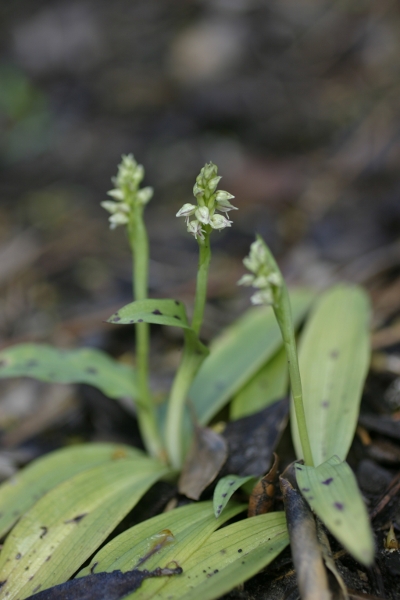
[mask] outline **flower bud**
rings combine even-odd
[[[222,190],[218,190],[216,193],[215,198],[216,202],[219,203],[228,200],[228,201],[234,198],[235,196],[226,191]]]
[[[208,181],[207,188],[211,191],[209,192],[214,192],[216,189],[218,185],[218,184],[222,177],[220,176],[218,176],[213,178]]]
[[[209,179],[215,178],[218,172],[218,168],[214,163],[210,162],[203,167],[200,172],[206,181],[211,180]]]
[[[266,305],[268,306],[273,304],[274,302],[272,291],[269,289],[265,289],[257,292],[251,296],[251,300],[252,304],[257,305]]]

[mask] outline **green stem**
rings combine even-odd
[[[156,416],[155,408],[148,383],[149,361],[149,324],[139,322],[136,326],[136,354],[138,390],[137,413],[138,423],[145,447],[150,455],[162,458],[164,453]],[[133,258],[133,291],[135,300],[143,300],[147,298],[148,292],[148,277],[149,247],[146,229],[143,220],[142,207],[135,207],[129,225],[129,235]]]
[[[188,392],[192,382],[206,355],[198,347],[197,337],[201,328],[206,300],[208,272],[211,256],[209,233],[206,232],[205,241],[199,240],[199,257],[194,312],[191,326],[193,331],[185,333],[185,343],[181,361],[173,383],[168,404],[168,408],[166,424],[166,445],[170,463],[174,468],[181,469],[183,458],[183,425],[184,413]]]
[[[302,447],[305,465],[314,466],[312,454],[307,428],[303,402],[302,389],[294,331],[289,297],[287,289],[284,283],[281,288],[281,295],[278,303],[273,306],[274,310],[281,332],[285,348],[287,358],[292,394],[300,439]]]
[[[199,240],[199,259],[197,276],[195,301],[194,310],[192,321],[192,328],[198,335],[202,324],[207,293],[208,271],[211,258],[210,237],[209,233],[206,233],[204,241]]]

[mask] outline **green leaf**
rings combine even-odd
[[[34,461],[0,486],[0,538],[4,535],[18,519],[46,493],[57,485],[84,470],[103,463],[108,462],[111,469],[113,462],[126,457],[143,457],[142,451],[123,445],[100,443],[92,443],[73,446],[56,451]]]
[[[282,343],[281,334],[271,307],[258,307],[250,309],[239,319],[221,334],[212,345],[210,356],[205,360],[196,377],[189,391],[189,395],[195,406],[200,425],[206,425],[210,420],[230,399],[234,394],[238,392],[277,351]],[[304,290],[292,291],[291,298],[294,322],[298,325],[308,309],[313,298],[313,294]]]
[[[269,564],[289,543],[285,516],[283,512],[275,512],[246,519],[223,528],[212,534],[208,540],[194,553],[187,559],[183,560],[180,565],[183,569],[183,573],[176,577],[168,579],[166,583],[156,596],[158,600],[212,600],[218,598],[254,575]],[[141,600],[149,599],[155,596],[139,596]],[[126,598],[133,600],[138,597],[131,595]],[[142,588],[144,593],[147,587],[146,581]]]
[[[100,350],[89,348],[85,348],[74,350],[64,350],[55,348],[48,345],[34,344],[29,343],[12,346],[0,352],[0,378],[5,378],[25,376],[33,377],[42,381],[58,383],[85,383],[96,387],[109,397],[114,398],[128,397],[135,398],[136,394],[135,375],[132,368],[117,362]]]
[[[307,426],[314,463],[317,466],[335,454],[344,461],[353,439],[358,417],[361,395],[370,359],[369,319],[370,315],[368,297],[360,287],[345,285],[338,285],[325,292],[318,301],[301,337],[299,356],[299,364],[303,389],[303,399]],[[302,457],[301,445],[298,437],[295,413],[292,405],[291,416],[292,433],[297,456]]]
[[[235,491],[241,487],[244,484],[250,480],[256,481],[257,478],[250,476],[241,477],[237,475],[228,475],[219,480],[214,491],[213,500],[213,505],[215,517],[218,518],[221,514]]]
[[[133,302],[120,309],[109,318],[107,322],[118,324],[130,324],[142,322],[180,327],[186,329],[190,328],[187,320],[185,308],[183,303],[177,300],[169,299],[147,299]]]
[[[153,459],[137,457],[120,460],[111,465],[106,463],[84,471],[58,485],[39,500],[21,519],[7,538],[0,556],[0,570],[4,584],[0,590],[0,599],[6,598],[25,597],[39,590],[61,583],[73,575],[82,564],[100,545],[155,481],[169,472],[165,467]]]
[[[270,405],[275,401],[281,398],[287,393],[288,383],[288,371],[286,354],[283,348],[282,348],[244,385],[235,396],[230,405],[230,418],[233,420],[258,412]]]
[[[89,565],[78,574],[79,577],[95,572],[119,570],[124,571],[130,570],[139,563],[149,570],[175,562],[180,565],[201,546],[206,542],[212,533],[224,523],[244,510],[246,505],[231,503],[223,516],[216,520],[213,514],[211,502],[207,501],[185,506],[154,517],[137,525],[118,536],[98,552]],[[136,592],[135,599],[146,598],[150,597],[166,584],[168,580],[164,579],[152,582]]]
[[[368,566],[372,564],[374,556],[374,549],[373,536],[366,509],[356,482],[355,476],[347,463],[341,461],[336,455],[326,462],[318,466],[317,468],[296,464],[296,477],[300,491],[306,499],[312,509],[324,523],[329,530],[352,555],[361,563]]]

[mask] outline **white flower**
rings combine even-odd
[[[123,201],[124,199],[124,195],[121,189],[116,189],[113,189],[107,192],[107,194],[116,200]]]
[[[118,226],[127,224],[129,221],[128,216],[122,213],[118,212],[114,214],[109,218],[109,220],[111,229],[115,229]]]
[[[210,216],[209,209],[205,206],[203,206],[198,208],[195,212],[195,215],[198,220],[199,221],[204,224],[208,224],[210,221]]]
[[[222,216],[224,215],[214,214],[210,219],[209,223],[213,229],[220,230],[221,230],[227,227],[231,227],[231,225],[232,221],[229,221],[226,217]]]
[[[203,233],[204,235],[204,230],[203,230],[200,222],[196,220],[193,220],[187,224],[187,231],[193,235],[194,235],[195,239],[198,237],[203,240],[205,239]]]
[[[180,217],[182,216],[187,218],[188,217],[194,214],[196,209],[198,207],[194,205],[189,203],[187,203],[182,206],[182,208],[176,213],[176,217]]]
[[[152,187],[144,187],[137,192],[136,197],[137,201],[142,205],[146,205],[150,200],[153,196],[154,191]]]
[[[119,203],[111,201],[103,201],[102,203],[101,201],[101,206],[108,212],[112,214],[113,214],[118,211],[119,205]]]
[[[251,300],[252,304],[257,305],[272,305],[274,302],[272,291],[269,289],[265,289],[257,292],[251,296],[250,300]]]
[[[237,283],[237,285],[250,286],[252,286],[254,282],[255,278],[253,275],[249,274],[244,274]]]

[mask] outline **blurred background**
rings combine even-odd
[[[151,244],[151,296],[173,296],[191,303],[196,274],[197,244],[174,214],[186,202],[191,202],[194,179],[206,160],[217,163],[223,178],[220,187],[234,194],[239,211],[233,213],[234,227],[213,235],[213,258],[204,339],[208,339],[248,306],[248,290],[237,289],[235,283],[243,272],[241,261],[258,231],[271,246],[290,282],[322,288],[342,278],[367,285],[375,306],[374,324],[391,332],[390,344],[397,344],[400,337],[398,322],[400,287],[400,5],[391,0],[116,0],[18,0],[0,3],[0,335],[2,345],[29,340],[53,342],[61,346],[93,345],[121,353],[121,335],[131,343],[132,332],[104,324],[106,317],[131,299],[131,261],[123,228],[110,232],[105,211],[101,207],[122,154],[132,152],[146,170],[145,184],[154,186],[155,195],[146,212]],[[180,334],[170,328],[163,333],[174,344]],[[165,346],[155,336],[154,353]],[[166,370],[177,362],[177,350],[168,363]],[[375,347],[388,346],[387,337]]]

